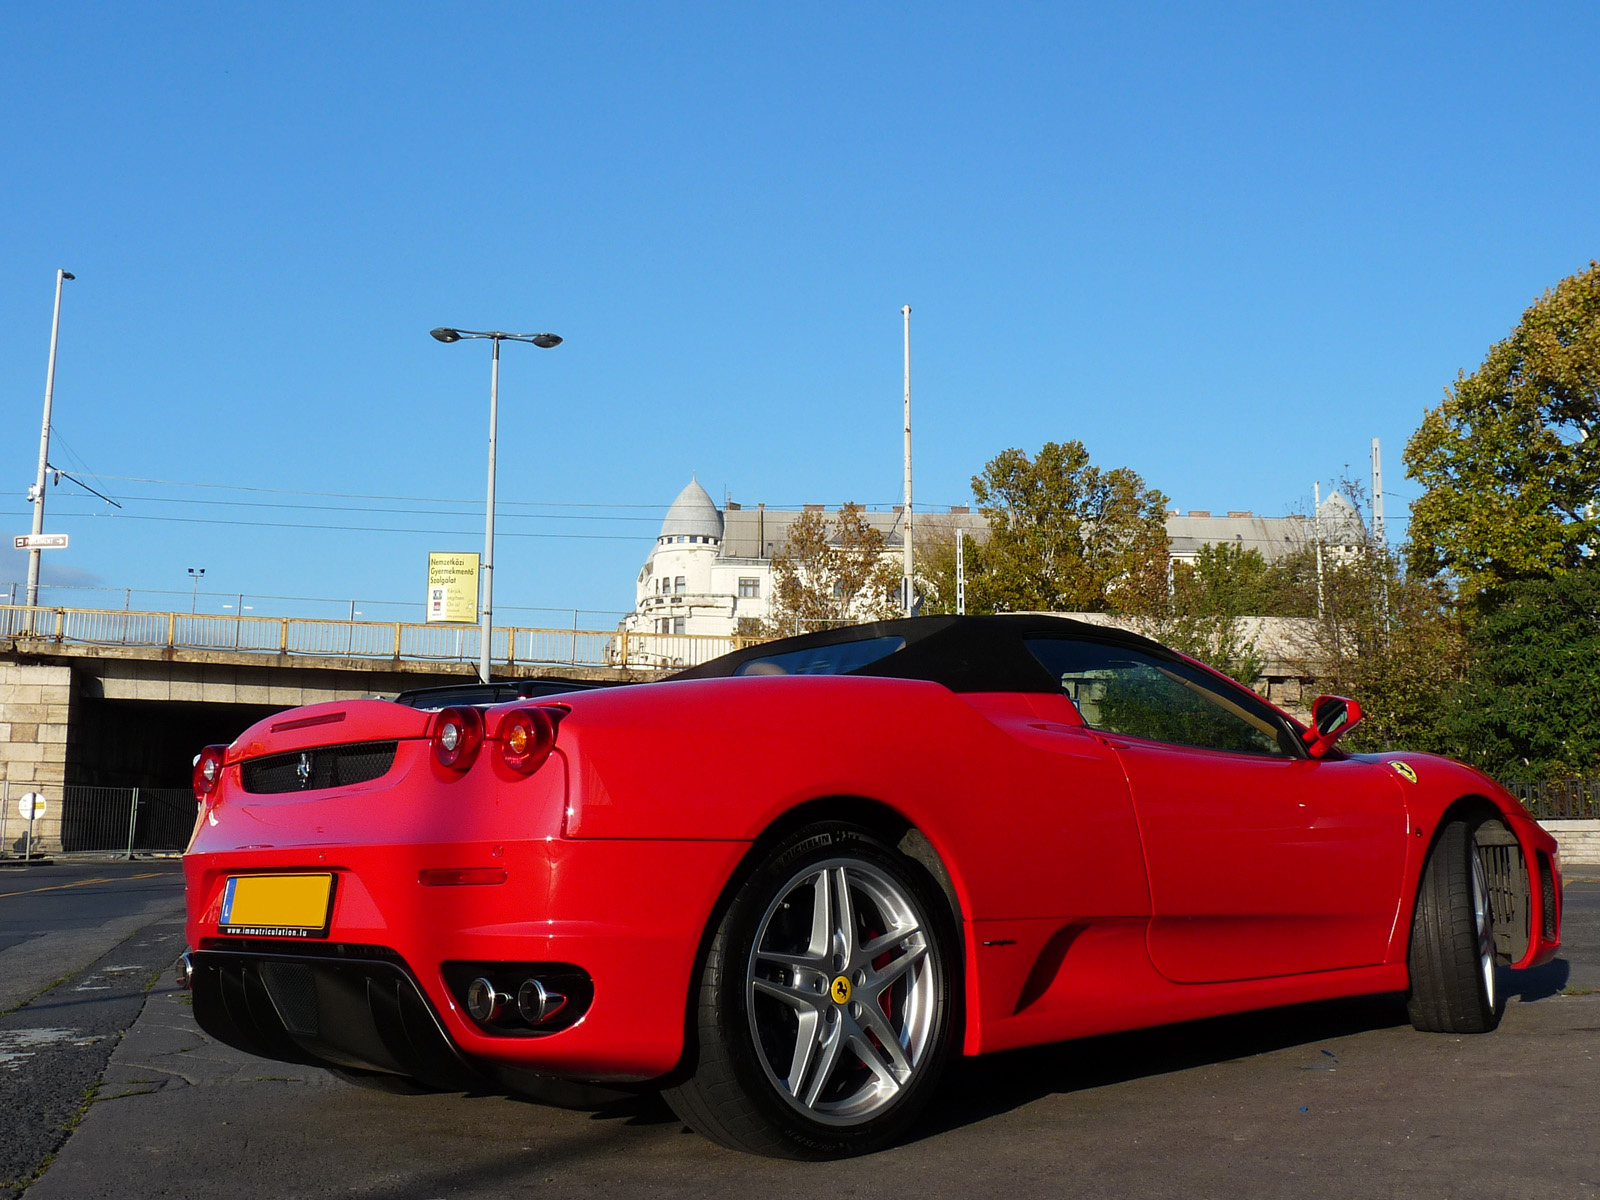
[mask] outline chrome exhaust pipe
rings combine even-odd
[[[512,999],[509,995],[497,991],[491,980],[481,977],[473,980],[469,985],[466,993],[467,1010],[473,1019],[481,1024],[487,1024],[496,1020],[502,1015]]]
[[[177,986],[184,991],[192,990],[193,970],[193,964],[189,952],[185,951],[179,957],[176,963],[175,972]]]
[[[519,1014],[528,1024],[537,1026],[553,1018],[567,1003],[567,995],[548,990],[537,978],[529,978],[519,987],[516,999]]]

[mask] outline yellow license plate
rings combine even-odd
[[[220,931],[226,934],[254,936],[315,937],[327,935],[333,890],[333,874],[249,875],[229,877],[225,886],[219,922]]]

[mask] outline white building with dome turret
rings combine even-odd
[[[757,622],[767,616],[767,599],[770,592],[770,563],[761,558],[746,559],[725,555],[724,515],[701,485],[693,478],[671,505],[652,550],[637,578],[635,610],[622,624],[629,633],[732,635],[744,617]]]
[[[707,635],[724,637],[751,631],[769,615],[772,586],[772,554],[785,546],[789,525],[804,512],[827,513],[824,505],[808,505],[800,510],[767,510],[763,504],[749,509],[730,500],[721,512],[701,485],[692,479],[671,505],[649,557],[637,576],[635,609],[619,625],[627,633]],[[886,535],[886,553],[901,553],[903,513],[897,508],[892,511],[862,512],[862,519]],[[961,522],[974,536],[988,536],[982,518],[961,507],[940,520]]]
[[[827,513],[824,505],[806,505],[802,510],[747,508],[730,500],[723,511],[693,478],[670,507],[646,562],[637,576],[635,609],[618,626],[630,634],[705,635],[725,638],[755,629],[768,615],[773,582],[771,557],[786,545],[789,525],[804,512]],[[1303,516],[1265,517],[1248,512],[1167,514],[1168,552],[1172,561],[1193,561],[1203,545],[1228,544],[1259,551],[1270,563],[1307,546],[1318,533],[1335,562],[1353,557],[1366,535],[1358,511],[1337,491],[1324,499],[1316,521]],[[941,513],[918,513],[919,529],[924,518],[950,535],[958,528],[979,543],[990,534],[983,515],[960,505]],[[903,544],[903,511],[863,511],[862,519],[885,534],[887,552],[899,558]]]

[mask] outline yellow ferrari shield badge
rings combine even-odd
[[[1418,777],[1413,767],[1404,761],[1394,760],[1387,763],[1395,772],[1408,781],[1413,784],[1417,783]]]
[[[831,988],[831,994],[836,1003],[843,1005],[849,1001],[852,993],[851,983],[845,975],[839,975],[833,982]]]

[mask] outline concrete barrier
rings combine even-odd
[[[1600,819],[1541,820],[1540,825],[1556,838],[1563,867],[1580,866],[1600,866]]]

